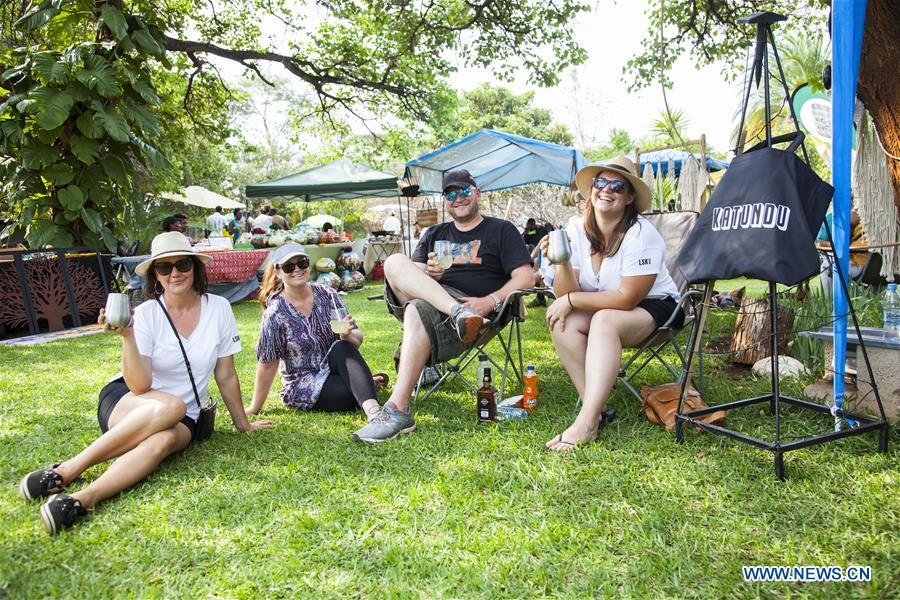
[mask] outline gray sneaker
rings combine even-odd
[[[407,413],[396,408],[391,401],[383,406],[380,414],[372,419],[367,425],[352,434],[354,440],[370,443],[378,443],[396,438],[402,433],[408,433],[414,431],[416,427],[411,410]]]
[[[473,310],[461,304],[454,304],[451,310],[451,322],[457,334],[462,342],[467,345],[472,344],[477,338],[480,329],[484,323],[484,318]]]

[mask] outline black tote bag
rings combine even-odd
[[[820,269],[818,253],[815,247],[815,238],[833,194],[833,188],[818,177],[807,164],[794,153],[770,147],[753,149],[735,158],[715,190],[682,248],[678,263],[689,283],[745,277],[793,285],[814,276]]]

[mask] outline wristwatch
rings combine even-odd
[[[488,296],[493,300],[495,304],[494,309],[496,310],[501,304],[501,302],[498,296],[494,293],[490,293]]]

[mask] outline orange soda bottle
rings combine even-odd
[[[524,391],[522,399],[522,407],[529,412],[537,410],[538,402],[538,390],[537,388],[538,376],[533,365],[528,365],[526,373],[523,378],[524,380]]]

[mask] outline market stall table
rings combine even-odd
[[[370,277],[374,264],[378,261],[384,262],[390,255],[402,252],[400,240],[396,237],[392,237],[384,240],[372,239],[368,241],[365,253],[363,267],[367,277]]]
[[[252,294],[259,286],[257,274],[263,267],[270,251],[264,249],[245,251],[219,251],[207,252],[213,259],[206,267],[210,293],[224,297],[233,303],[243,299]],[[131,290],[143,289],[144,278],[135,273],[134,268],[149,257],[149,255],[130,257],[116,257],[112,259],[113,264],[123,267],[128,277],[126,289]]]

